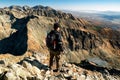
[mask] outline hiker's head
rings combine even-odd
[[[60,25],[59,23],[54,23],[54,30],[55,30],[59,31],[61,26]]]

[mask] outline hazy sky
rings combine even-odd
[[[0,0],[0,7],[2,7],[14,5],[19,5],[23,6],[24,5],[33,6],[38,5],[49,6],[56,9],[62,9],[77,10],[93,10],[104,11],[108,10],[113,11],[120,11],[120,0]]]

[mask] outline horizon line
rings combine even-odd
[[[31,5],[33,6],[29,5],[12,5],[4,6],[0,6],[0,8],[11,7],[12,6],[16,6],[25,7],[23,6],[33,7],[38,6],[49,7],[56,10],[66,10],[71,11],[84,12],[89,12],[93,13],[90,11],[92,11],[96,12],[94,11],[99,12],[120,12],[120,10],[99,10],[95,9],[97,10],[93,9],[77,9],[79,10],[74,9],[70,9],[58,8],[54,8],[50,6],[38,4],[39,5]]]

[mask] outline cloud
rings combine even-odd
[[[73,4],[75,5],[68,5],[64,6],[66,5],[58,6],[54,7],[53,5],[53,8],[60,9],[75,10],[73,11],[84,10],[91,10],[104,11],[109,11],[107,10],[114,11],[120,11],[120,5],[115,4],[117,5],[113,4],[115,5],[111,4],[101,4],[103,5],[99,4],[93,5],[89,4],[83,5],[77,5]]]

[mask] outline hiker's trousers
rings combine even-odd
[[[60,68],[59,67],[60,54],[60,51],[56,51],[50,50],[49,49],[50,53],[49,66],[51,68],[53,64],[54,60],[53,62],[54,57],[56,61],[56,69]]]

